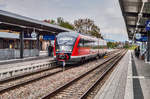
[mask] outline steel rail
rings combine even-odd
[[[35,78],[31,78],[27,80],[22,81],[18,83],[5,87],[0,88],[0,93],[3,93],[9,90],[12,90],[16,88],[27,84],[38,80],[42,79],[46,77],[51,76],[63,71],[63,69],[60,70],[53,73],[48,73],[44,75],[39,76]],[[19,80],[21,78],[29,76],[36,74],[41,73],[45,71],[49,71],[50,70],[55,69],[58,67],[54,67],[44,70],[40,70],[35,72],[31,72],[30,74],[30,72],[26,74],[19,75],[15,77],[8,78],[0,81],[0,84],[7,83],[15,80]],[[73,67],[68,67],[64,70],[67,70]]]
[[[83,94],[82,95],[79,99],[85,99],[89,94],[100,82],[108,73],[122,58],[126,53],[125,51],[122,55],[117,58],[117,60],[115,60],[111,65],[110,63],[110,67],[100,75],[100,77],[93,83],[91,87],[87,89],[85,93]]]
[[[33,82],[37,81],[46,77],[51,76],[63,71],[62,69],[55,72],[51,73],[46,73],[42,75],[38,76],[34,78],[26,79],[28,80],[21,81],[18,83],[5,87],[0,88],[0,93],[3,93],[9,90],[15,89],[16,88],[27,84]]]
[[[61,86],[57,88],[53,91],[49,93],[48,93],[41,98],[43,99],[49,99],[54,96],[58,93],[64,89],[68,87],[75,82],[79,80],[90,73],[98,68],[102,65],[107,64],[105,63],[109,62],[116,57],[117,57],[118,54],[114,56],[107,60],[103,60],[105,61],[94,68],[90,70],[89,70],[81,75],[68,82]]]
[[[27,84],[32,82],[37,81],[46,77],[51,76],[63,71],[62,69],[53,73],[46,73],[40,76],[33,78],[28,79],[24,81],[22,81],[18,83],[5,87],[0,88],[0,93],[3,93],[7,91],[12,90],[19,87]],[[54,67],[46,69],[43,70],[40,70],[33,72],[30,73],[30,72],[26,74],[24,74],[17,76],[5,79],[0,81],[0,84],[7,82],[8,82],[19,79],[24,77],[34,75],[32,74],[36,74],[46,71],[48,71],[56,68]],[[108,60],[112,58],[108,58],[103,61],[105,62],[110,61]],[[69,67],[67,68],[65,69],[67,70],[71,68],[73,67]]]

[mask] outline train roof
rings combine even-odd
[[[79,37],[77,36],[81,35],[81,37],[86,38],[92,40],[99,40],[97,39],[102,40],[101,38],[97,38],[90,35],[84,33],[72,32],[61,32],[63,33],[59,33],[56,37],[62,36],[65,35],[70,35],[74,37]]]
[[[78,37],[79,35],[79,33],[75,32],[63,32],[59,33],[56,37],[67,35],[73,36],[74,37]]]

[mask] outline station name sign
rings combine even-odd
[[[43,40],[55,40],[55,36],[53,35],[43,35]]]
[[[26,33],[24,34],[24,38],[36,38],[37,36],[38,35],[34,32],[30,33]]]
[[[141,39],[141,35],[142,34],[138,33],[135,35],[136,39]]]

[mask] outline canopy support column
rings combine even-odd
[[[37,33],[36,40],[37,38],[36,44],[36,48],[38,52],[36,53],[38,53],[37,56],[39,56],[39,49],[40,51],[39,47],[40,49],[39,44],[40,40],[39,39],[39,33]]]
[[[24,58],[23,54],[24,52],[24,29],[20,34],[20,58]]]
[[[148,31],[148,36],[147,49],[148,52],[147,53],[147,62],[149,62],[150,60],[150,31]]]

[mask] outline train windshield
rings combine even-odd
[[[73,37],[59,37],[58,39],[57,37],[57,42],[59,45],[63,45],[61,44],[66,45],[73,45],[75,41],[75,38]]]
[[[56,52],[60,51],[58,52],[63,51],[71,52],[73,48],[76,38],[71,36],[59,36],[61,37],[57,37],[56,42]]]

